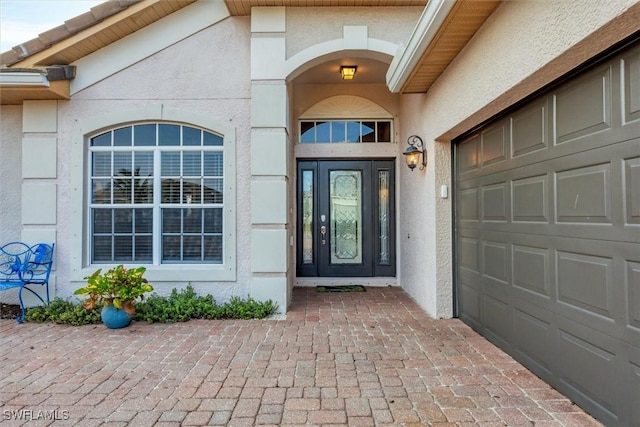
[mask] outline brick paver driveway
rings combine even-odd
[[[400,288],[371,288],[361,293],[317,293],[314,288],[295,288],[292,307],[285,320],[217,321],[194,321],[178,324],[152,324],[136,323],[122,330],[109,330],[101,325],[80,327],[0,321],[0,423],[8,425],[163,425],[327,425],[537,426],[593,426],[600,425],[573,404],[458,320],[431,320]]]

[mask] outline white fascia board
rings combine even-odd
[[[0,72],[0,87],[49,87],[50,85],[46,75],[41,73],[25,72]]]
[[[397,53],[392,61],[386,76],[387,85],[391,92],[398,94],[410,76],[425,51],[434,38],[455,4],[455,0],[430,0],[419,19],[415,29],[414,29],[405,48]]]
[[[70,94],[72,95],[186,38],[230,16],[223,0],[213,0],[209,1],[198,1],[163,18],[158,21],[135,32],[73,63],[77,68],[76,76],[71,82]]]

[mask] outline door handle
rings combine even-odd
[[[322,236],[321,241],[321,242],[323,245],[326,244],[325,236],[326,234],[326,225],[325,227],[324,225],[320,227],[320,232]]]

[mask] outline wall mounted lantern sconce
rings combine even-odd
[[[420,137],[416,135],[412,135],[407,139],[408,146],[406,150],[403,154],[405,157],[406,162],[411,171],[420,163],[419,169],[422,170],[426,168],[427,162],[427,154],[424,145],[423,141]],[[419,159],[422,155],[422,160]]]
[[[350,80],[354,79],[355,74],[357,70],[357,66],[353,65],[344,65],[340,67],[340,73],[342,77],[343,80]]]

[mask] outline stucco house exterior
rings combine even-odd
[[[607,425],[637,425],[640,421],[640,179],[640,3],[636,0],[462,1],[440,0],[130,0],[112,0],[0,55],[0,241],[56,242],[52,294],[66,298],[96,269],[115,264],[146,265],[148,278],[160,294],[189,285],[222,301],[234,296],[274,300],[285,313],[294,287],[350,283],[371,286],[401,286],[434,318],[460,317]],[[404,161],[409,141],[423,153],[413,170]],[[355,68],[353,79],[342,79],[341,68]]]

